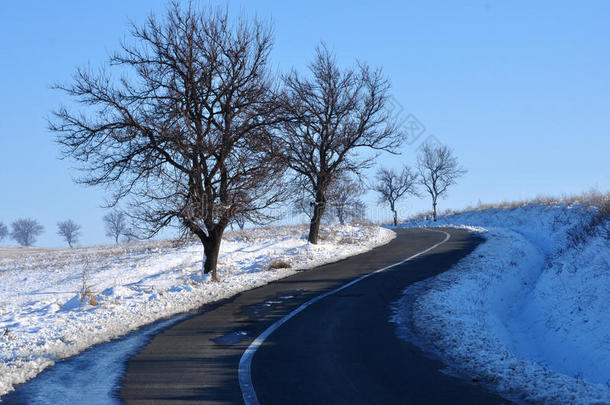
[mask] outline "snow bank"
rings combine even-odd
[[[321,231],[321,241],[317,246],[307,243],[304,227],[285,227],[254,229],[228,233],[222,244],[218,267],[219,283],[202,282],[200,274],[202,255],[199,243],[175,248],[170,241],[161,241],[73,250],[54,250],[2,249],[0,255],[0,395],[10,392],[13,386],[32,378],[59,359],[70,357],[93,345],[116,338],[153,321],[198,308],[203,304],[229,297],[239,292],[259,286],[302,270],[361,253],[388,242],[396,236],[392,231],[378,227],[358,226],[339,226]],[[291,268],[269,270],[267,265],[276,259],[290,263]],[[90,292],[83,300],[82,293],[84,289]]]
[[[591,227],[597,212],[595,208],[582,204],[528,205],[513,209],[494,209],[467,212],[440,218],[436,225],[475,225],[489,230],[480,234],[487,241],[450,271],[410,287],[397,305],[393,321],[398,323],[401,334],[440,356],[455,372],[494,387],[509,397],[519,400],[556,403],[610,403],[610,241],[610,222],[606,221]],[[405,224],[409,226],[430,225],[419,219]]]

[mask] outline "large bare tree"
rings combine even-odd
[[[168,225],[177,224],[187,234],[196,235],[202,243],[205,257],[203,271],[217,281],[216,268],[222,236],[227,226],[237,214],[253,222],[267,219],[263,209],[277,202],[280,196],[277,186],[283,172],[284,162],[276,156],[278,149],[272,128],[281,118],[276,112],[275,85],[269,74],[269,55],[272,45],[271,28],[265,23],[244,18],[230,19],[226,9],[204,9],[172,3],[164,19],[151,16],[143,26],[132,26],[131,37],[109,61],[109,69],[116,69],[121,76],[116,80],[104,69],[97,73],[78,70],[71,86],[58,85],[85,107],[84,112],[73,112],[61,107],[50,126],[57,134],[65,155],[81,161],[86,174],[78,180],[88,185],[108,185],[114,190],[111,206],[125,198],[129,214],[145,236],[152,236]]]
[[[283,149],[288,165],[295,174],[297,183],[305,185],[314,195],[308,240],[312,243],[317,243],[321,219],[325,212],[330,184],[342,175],[351,172],[357,174],[364,168],[370,167],[376,156],[372,154],[365,156],[358,152],[365,148],[381,151],[394,151],[400,144],[403,138],[387,110],[390,84],[379,69],[374,71],[362,62],[353,68],[343,70],[339,68],[333,54],[323,45],[317,48],[315,58],[309,66],[310,75],[306,77],[294,71],[284,78],[285,92],[283,101],[284,111],[289,119],[283,126],[285,144]]]
[[[398,219],[396,205],[399,200],[409,195],[417,195],[416,185],[418,176],[409,167],[405,165],[400,172],[400,173],[393,169],[380,168],[376,175],[376,181],[371,188],[379,194],[379,203],[388,203],[393,214],[393,222],[394,226],[398,226]]]
[[[448,188],[452,185],[456,183],[457,179],[467,172],[459,163],[452,150],[447,145],[438,145],[427,143],[420,148],[417,160],[417,166],[419,174],[419,181],[426,191],[431,196],[433,212],[433,220],[437,221],[437,205],[438,199],[445,196]]]

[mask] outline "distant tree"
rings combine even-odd
[[[246,220],[246,218],[242,215],[236,215],[234,219],[234,221],[238,226],[240,230],[243,230],[245,226]]]
[[[116,210],[110,212],[103,217],[104,225],[105,223],[106,236],[114,239],[115,243],[118,244],[120,237],[126,235],[128,231],[127,217],[124,212]]]
[[[420,150],[417,160],[417,166],[419,174],[419,182],[430,196],[432,200],[433,216],[433,220],[437,221],[437,204],[439,197],[444,197],[448,188],[455,183],[459,177],[465,174],[467,170],[460,166],[457,159],[450,148],[445,145],[424,144]]]
[[[74,244],[78,242],[78,239],[80,235],[81,230],[81,226],[76,223],[70,219],[57,223],[58,229],[58,235],[62,237],[68,244],[71,249]]]
[[[33,245],[36,241],[36,237],[40,235],[44,230],[43,226],[39,224],[36,220],[27,218],[19,219],[15,221],[11,224],[12,230],[10,235],[14,240],[22,246],[29,246]]]
[[[310,222],[311,219],[312,212],[310,207],[314,204],[305,196],[307,195],[303,194],[293,199],[292,204],[292,215],[297,216],[303,214],[307,217]]]
[[[328,193],[330,184],[342,175],[350,172],[356,174],[373,163],[376,156],[364,156],[357,153],[362,149],[393,151],[401,144],[403,137],[389,111],[389,80],[385,78],[380,70],[372,70],[362,62],[355,68],[341,70],[337,65],[334,55],[323,45],[316,49],[316,55],[309,67],[311,77],[303,77],[294,71],[284,78],[285,89],[283,107],[288,120],[283,124],[282,135],[285,144],[283,151],[288,165],[294,173],[298,183],[307,185],[313,196],[312,212],[308,239],[312,243],[317,243],[320,225],[328,200]]]
[[[379,203],[388,204],[393,214],[393,222],[394,226],[398,226],[398,219],[396,205],[399,200],[409,195],[417,195],[416,186],[418,176],[406,164],[399,173],[393,169],[380,168],[377,173],[376,177],[376,181],[371,188],[379,194]]]
[[[347,176],[341,176],[339,179],[332,182],[328,189],[326,200],[326,208],[321,219],[321,223],[330,223],[335,219],[343,225],[350,220],[362,219],[365,215],[366,205],[360,198],[364,192],[364,188],[358,181],[354,180]],[[314,212],[313,208],[315,199],[315,194],[305,185],[301,185],[293,188],[293,192],[290,194],[295,195],[292,201],[292,206],[293,214],[298,215],[304,214],[310,221]]]
[[[268,208],[282,200],[284,191],[279,187],[286,164],[277,153],[279,149],[275,126],[283,119],[277,108],[277,86],[271,72],[272,29],[266,23],[241,17],[231,20],[226,9],[199,9],[195,2],[186,2],[183,7],[176,1],[171,3],[164,19],[152,16],[141,26],[132,26],[131,38],[123,44],[122,50],[112,55],[107,67],[118,73],[115,77],[104,71],[77,70],[73,85],[59,87],[83,106],[83,112],[60,109],[50,127],[57,135],[65,156],[80,160],[85,175],[80,181],[90,186],[105,185],[114,191],[112,206],[124,199],[129,214],[145,237],[152,237],[165,227],[173,224],[182,227],[184,234],[196,235],[204,246],[203,272],[217,281],[216,269],[223,233],[238,213],[251,222],[262,223],[270,219]]]
[[[328,195],[328,204],[341,225],[344,225],[348,220],[361,219],[364,215],[366,207],[364,203],[360,198],[364,193],[364,188],[360,182],[347,176],[342,176],[331,184]]]
[[[127,227],[129,228],[126,228],[122,235],[123,235],[123,238],[126,243],[130,243],[139,240],[140,238],[134,229]]]
[[[0,223],[0,242],[1,242],[7,237],[9,232],[8,231],[7,227],[1,221]]]

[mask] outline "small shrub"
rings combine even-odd
[[[290,268],[292,267],[289,263],[283,260],[274,260],[267,265],[267,270]]]
[[[83,302],[87,302],[89,305],[94,306],[98,305],[95,294],[93,293],[89,287],[87,287],[82,293],[81,297],[81,301]]]
[[[10,332],[8,328],[6,328],[2,331],[1,336],[1,337],[6,339],[10,341],[11,341],[15,340],[15,336],[12,334]]]
[[[610,198],[607,198],[601,202],[600,207],[598,213],[598,221],[601,222],[610,220]]]
[[[86,301],[89,305],[93,306],[97,306],[97,303],[95,295],[88,284],[88,269],[90,262],[90,258],[86,256],[85,261],[85,265],[82,271],[82,280],[81,299],[81,303]]]
[[[591,204],[595,206],[596,212],[592,216],[590,220],[581,226],[572,228],[568,232],[568,239],[571,243],[570,246],[575,247],[586,242],[588,238],[594,235],[598,235],[610,239],[610,198],[602,196],[596,200],[591,199]]]

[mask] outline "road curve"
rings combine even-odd
[[[474,249],[478,240],[463,230],[443,229],[452,235],[447,242],[414,259],[362,280],[316,302],[286,321],[269,335],[251,359],[251,378],[258,400],[263,404],[332,404],[460,403],[501,403],[506,402],[483,387],[442,373],[443,363],[425,357],[417,348],[397,337],[395,327],[389,322],[390,304],[398,299],[407,285],[447,270],[456,262]],[[292,276],[240,294],[230,299],[203,308],[202,312],[160,333],[139,353],[130,359],[118,395],[127,403],[181,403],[243,404],[237,371],[240,359],[253,340],[276,322],[303,304],[371,272],[399,262],[442,241],[446,234],[419,229],[397,230],[398,237],[388,244],[363,254]]]
[[[243,398],[246,405],[260,405],[252,379],[252,360],[257,351],[265,342],[271,334],[288,321],[317,302],[330,296],[339,293],[352,286],[370,277],[403,264],[431,251],[444,243],[450,239],[450,234],[444,231],[438,230],[430,230],[430,232],[435,232],[444,234],[445,238],[421,251],[410,256],[398,262],[394,263],[361,276],[328,292],[321,294],[306,302],[291,312],[274,323],[269,327],[252,342],[241,357],[238,369],[238,377]],[[325,351],[325,349],[317,349],[320,351]]]

